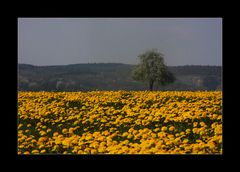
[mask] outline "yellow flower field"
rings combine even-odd
[[[222,91],[209,92],[151,91],[93,91],[91,92],[18,92],[18,154],[222,154]]]

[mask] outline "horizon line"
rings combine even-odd
[[[89,63],[80,63],[64,64],[48,65],[38,65],[26,63],[18,63],[18,65],[29,65],[39,67],[43,67],[58,66],[62,66],[75,65],[79,65],[94,64],[115,64],[130,65],[139,65],[137,64],[132,64],[113,62],[93,62]],[[165,65],[169,67],[182,66],[217,66],[222,67],[222,65],[218,65],[202,64],[187,64],[183,65]]]

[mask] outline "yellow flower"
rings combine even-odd
[[[101,153],[105,152],[106,148],[105,150],[105,147],[99,147],[98,150],[99,153]]]
[[[58,132],[54,132],[53,135],[54,137],[58,136]]]
[[[40,137],[38,141],[39,142],[44,142],[48,139],[45,137]]]
[[[76,153],[78,154],[82,154],[85,153],[81,150],[80,150]]]
[[[29,151],[25,151],[24,154],[30,154],[30,152]]]
[[[69,128],[69,133],[72,134],[73,133],[75,129],[73,128]]]
[[[45,131],[41,131],[39,132],[41,136],[47,135],[46,134],[46,132]]]
[[[188,139],[184,139],[183,142],[184,143],[188,143],[189,140]]]
[[[127,138],[129,139],[133,138],[133,135],[132,134],[128,134]]]
[[[200,124],[202,127],[206,125],[205,124],[204,122],[200,122]]]
[[[92,139],[92,135],[89,135],[85,137],[85,140],[91,140]]]
[[[40,145],[39,148],[40,149],[44,148],[44,145]]]
[[[18,127],[19,130],[23,125],[24,124],[19,124]]]
[[[124,137],[128,136],[128,134],[129,133],[125,132],[121,135]]]
[[[62,141],[62,145],[66,148],[69,148],[71,144],[69,140],[66,139]]]
[[[31,143],[36,143],[37,142],[34,138],[33,140],[32,138]]]
[[[96,154],[98,152],[94,149],[91,149],[91,154]]]
[[[200,129],[202,128],[194,128],[193,131],[193,133],[199,134],[202,130]]]
[[[46,150],[41,150],[40,153],[46,153]]]
[[[37,154],[40,152],[38,150],[34,150],[30,153]]]
[[[62,131],[63,134],[66,134],[68,131],[65,127]]]
[[[191,133],[191,129],[186,129],[186,133],[188,134]]]
[[[165,125],[164,128],[163,126],[161,130],[164,131],[162,132],[167,131],[167,127]]]
[[[18,148],[24,148],[24,145],[19,145]]]
[[[222,142],[222,91],[195,92],[187,91],[154,91],[150,92],[146,91],[102,91],[80,92],[24,92],[20,91],[18,95],[18,116],[19,120],[18,129],[18,153],[21,154],[33,152],[38,153],[50,153],[62,152],[62,148],[65,149],[64,154],[136,154],[184,154],[187,152],[205,154],[221,154],[222,150],[221,146]],[[193,144],[187,138],[191,132],[201,135]],[[202,119],[206,117],[210,118],[208,122],[212,124],[210,129]],[[29,122],[26,124],[21,122],[23,119]],[[178,129],[185,131],[179,131],[174,128],[178,124]],[[82,125],[85,125],[81,131]]]
[[[127,131],[130,133],[134,131],[134,128],[131,128]]]
[[[198,124],[198,122],[194,122],[193,125],[193,127],[196,127]]]
[[[174,125],[173,127],[172,125],[170,128],[169,126],[169,131],[174,131],[175,129]]]

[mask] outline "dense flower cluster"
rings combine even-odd
[[[222,92],[218,91],[214,92],[186,92],[168,91],[164,92],[154,91],[94,91],[90,92],[19,92],[18,97],[18,154],[91,154],[222,154]]]

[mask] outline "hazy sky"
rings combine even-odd
[[[222,18],[128,18],[18,18],[18,63],[23,63],[37,65],[59,65],[81,63],[119,63],[134,64],[138,63],[138,55],[149,49],[156,48],[164,54],[166,64],[170,66],[181,65],[222,65]]]

